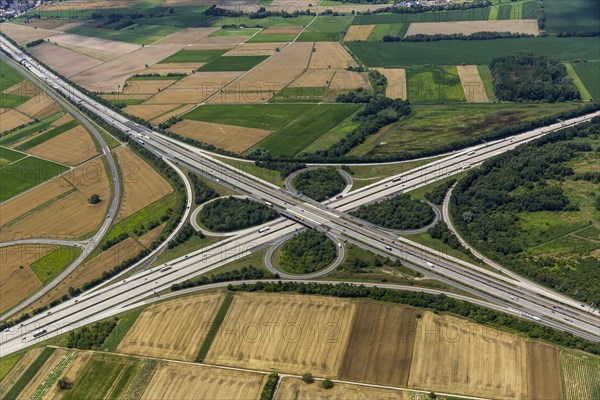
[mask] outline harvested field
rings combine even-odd
[[[62,177],[58,177],[24,193],[16,196],[7,201],[0,204],[0,226],[4,225],[46,203],[66,192],[72,189],[72,186],[65,181]]]
[[[278,91],[282,89],[302,74],[307,67],[310,59],[313,46],[312,42],[295,42],[287,46],[244,76],[237,82],[244,91]]]
[[[4,398],[6,394],[23,374],[27,369],[38,357],[44,349],[43,347],[38,347],[30,350],[25,353],[0,383],[0,398]]]
[[[84,23],[81,21],[71,22],[64,20],[60,20],[40,19],[38,20],[34,19],[29,22],[28,26],[50,30],[61,32],[63,32],[67,30],[78,26]]]
[[[537,20],[534,19],[530,20],[509,20],[487,21],[463,21],[441,22],[433,22],[411,23],[406,33],[406,37],[419,34],[427,35],[446,34],[457,34],[461,33],[465,35],[469,35],[478,32],[502,32],[521,33],[535,35],[539,33]]]
[[[72,80],[91,91],[98,92],[120,92],[123,88],[126,80],[132,76],[146,69],[146,65],[154,64],[180,50],[184,45],[170,44],[172,45],[157,45],[147,46],[117,58],[115,58],[105,63],[73,76]]]
[[[51,124],[52,126],[57,127],[62,125],[73,120],[73,117],[71,116],[72,115],[67,113],[55,121]]]
[[[0,274],[2,277],[0,284],[0,314],[13,307],[33,293],[43,285],[30,267],[31,264],[48,254],[57,248],[57,246],[32,244],[34,245],[20,245],[0,248]]]
[[[363,41],[367,40],[369,36],[374,29],[375,25],[350,25],[348,29],[344,38],[344,41]]]
[[[183,136],[192,138],[207,143],[212,144],[220,148],[235,152],[242,152],[249,148],[271,134],[271,131],[259,129],[197,121],[187,120],[183,120],[170,128],[170,130]]]
[[[39,157],[60,163],[74,166],[86,161],[99,154],[94,141],[86,129],[80,125],[61,134],[39,145],[32,148],[28,152]]]
[[[82,165],[64,175],[67,180],[77,188],[77,190],[35,213],[28,216],[7,228],[0,230],[0,240],[3,241],[34,237],[67,238],[78,238],[92,231],[98,227],[105,217],[106,210],[110,202],[111,193],[110,186],[102,159],[96,159],[88,163]],[[88,202],[89,197],[94,193],[99,194],[103,202],[93,205]]]
[[[27,26],[14,24],[10,23],[0,23],[0,29],[3,33],[11,38],[19,44],[25,44],[38,39],[44,39],[57,34],[57,31],[42,29],[37,29],[31,26]]]
[[[130,53],[140,48],[141,45],[86,36],[68,33],[62,33],[53,37],[51,41],[59,46],[105,61]]]
[[[408,385],[411,388],[502,399],[527,399],[527,346],[514,335],[481,326],[454,317],[438,316],[426,311],[417,326],[411,369]]]
[[[336,376],[347,342],[356,304],[347,300],[325,297],[308,297],[300,295],[237,293],[209,351],[205,361],[211,363],[268,370],[272,368],[282,371],[297,373],[311,372],[316,375]]]
[[[303,26],[279,26],[275,27],[269,27],[260,31],[260,35],[283,34],[298,34],[303,30]]]
[[[119,221],[127,217],[140,210],[146,206],[162,198],[173,191],[171,185],[157,172],[148,164],[135,154],[128,148],[121,147],[115,151],[123,176],[123,194],[120,208],[116,220]]]
[[[197,69],[205,64],[204,62],[199,62],[195,63],[173,63],[155,64],[144,70],[139,73],[142,74],[152,74],[157,73],[163,76],[167,75],[169,73],[181,73],[190,75]]]
[[[32,399],[35,392],[38,387],[50,373],[55,367],[58,363],[67,353],[67,351],[63,349],[56,349],[50,356],[42,366],[36,374],[28,383],[23,391],[19,394],[19,398],[26,399]]]
[[[241,371],[229,370],[205,366],[167,363],[159,365],[141,399],[151,400],[163,398],[172,400],[187,399],[191,400],[206,399],[255,399],[259,398],[267,376],[263,374]]]
[[[334,75],[335,71],[326,69],[307,69],[303,74],[290,84],[290,87],[328,87],[331,82]]]
[[[31,53],[50,67],[66,77],[70,77],[86,70],[102,64],[101,60],[81,53],[50,43],[31,49]]]
[[[199,103],[222,88],[230,82],[240,76],[242,72],[203,72],[193,74],[178,81],[168,88],[147,100],[144,104],[180,104]]]
[[[123,109],[124,112],[131,115],[136,116],[145,120],[149,120],[155,117],[179,107],[179,105],[171,104],[161,104],[157,105],[147,104],[142,104],[140,105],[130,105]]]
[[[185,105],[177,107],[171,111],[170,111],[151,120],[154,124],[158,124],[162,123],[166,121],[170,118],[174,116],[182,115],[190,110],[196,106],[193,104],[188,104],[190,105]]]
[[[33,119],[41,120],[47,117],[60,111],[60,108],[57,103],[56,103],[44,94],[39,94],[22,104],[17,107],[16,110],[22,113],[27,115]]]
[[[212,294],[181,298],[147,308],[141,313],[132,327],[119,345],[118,351],[123,353],[186,361],[194,361],[224,297],[223,293]]]
[[[25,115],[13,109],[6,109],[0,108],[0,133],[8,131],[20,125],[25,124],[33,120]]]
[[[375,68],[378,72],[384,75],[387,79],[388,84],[386,90],[386,97],[394,99],[398,98],[403,99],[407,99],[407,86],[406,73],[405,69],[397,69]]]
[[[181,31],[177,32],[158,41],[154,43],[155,45],[172,44],[192,44],[214,32],[221,28],[211,27],[209,28],[187,28]]]
[[[319,382],[311,384],[304,383],[301,379],[289,377],[283,377],[277,391],[276,400],[290,400],[299,399],[322,400],[363,400],[367,399],[388,400],[407,400],[414,398],[409,396],[410,392],[397,390],[363,386],[339,383],[335,383],[334,388],[327,390],[322,388]]]
[[[77,351],[59,378],[59,379],[66,378],[72,382],[76,382],[79,377],[80,377],[83,370],[87,364],[93,353],[81,351]],[[46,395],[44,398],[46,400],[57,400],[63,398],[64,392],[58,389],[57,383],[55,384]]]
[[[358,72],[342,70],[337,70],[334,76],[330,86],[331,89],[336,90],[352,89],[361,88],[370,88],[367,73],[363,72]]]
[[[31,82],[27,80],[24,80],[4,90],[2,93],[10,94],[27,97],[33,97],[40,94],[39,89]]]
[[[315,47],[316,51],[312,53],[309,68],[323,68],[344,69],[350,66],[357,66],[357,65],[350,55],[340,43],[334,42],[316,42]]]
[[[563,373],[563,383],[565,390],[565,400],[596,399],[600,397],[600,370],[598,366],[599,358],[593,357],[586,353],[582,353],[570,352],[563,350],[560,354],[561,365]]]
[[[175,82],[177,80],[133,80],[127,82],[123,92],[124,95],[145,94],[149,94],[153,95],[161,91]]]
[[[465,95],[467,102],[486,103],[490,102],[487,95],[485,88],[480,76],[479,71],[476,65],[471,65],[467,66],[457,66],[457,69]]]
[[[258,56],[262,55],[269,56],[275,54],[277,48],[283,47],[286,43],[276,42],[272,42],[268,43],[246,43],[241,46],[237,46],[225,53],[224,56]]]
[[[339,370],[339,379],[364,382],[393,386],[406,387],[412,359],[413,345],[416,333],[417,321],[414,310],[387,304],[368,302],[359,302],[357,307],[344,357]]]
[[[562,399],[561,375],[558,351],[557,347],[537,342],[529,342],[527,345],[527,357],[528,397],[531,399]]]
[[[138,242],[143,246],[147,248],[149,248],[154,241],[159,237],[166,225],[167,224],[162,224],[149,231],[140,238],[138,238]]]

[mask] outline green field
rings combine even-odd
[[[358,125],[357,121],[353,121],[353,118],[360,108],[351,114],[331,129],[323,134],[302,150],[303,153],[315,152],[319,150],[324,150],[330,147],[352,132]]]
[[[573,67],[571,63],[564,63],[568,76],[572,78],[574,84],[577,88],[581,96],[581,99],[587,101],[592,99],[591,95],[587,88]]]
[[[0,147],[0,166],[3,166],[19,160],[27,156],[26,154],[14,151],[4,147]]]
[[[16,147],[17,150],[25,151],[30,149],[51,139],[65,132],[78,126],[78,121],[72,120],[62,125],[52,129]]]
[[[544,8],[546,17],[545,30],[552,33],[565,32],[600,32],[599,24],[600,18],[600,2],[596,0],[544,0]]]
[[[409,68],[406,70],[407,76],[407,89],[408,97],[412,103],[436,103],[457,102],[466,101],[465,96],[457,70],[455,66],[436,67],[434,66],[425,66],[417,68]]]
[[[397,37],[398,36],[403,37],[407,30],[410,24],[406,23],[398,23],[394,24],[380,24],[375,26],[369,35],[367,41],[382,41],[384,36],[388,35]]]
[[[238,36],[251,36],[261,30],[261,28],[229,28],[225,29],[221,29],[214,32],[209,35],[209,37],[215,37]]]
[[[268,56],[226,56],[217,58],[201,67],[196,71],[247,71],[253,68],[260,63],[268,58]]]
[[[43,120],[23,128],[2,136],[0,139],[0,145],[4,145],[8,146],[16,143],[19,141],[24,139],[29,136],[42,131],[48,128],[55,121],[65,114],[59,112],[48,117]]]
[[[600,62],[585,62],[581,63],[573,63],[571,64],[573,68],[583,83],[593,99],[600,100]]]
[[[521,52],[529,52],[538,55],[554,56],[564,61],[580,59],[593,60],[599,59],[600,49],[600,41],[596,38],[567,38],[547,37],[542,38],[498,39],[492,41],[484,40],[463,41],[457,40],[448,40],[436,42],[393,42],[383,43],[353,42],[347,43],[347,47],[363,62],[370,67],[396,67],[431,64],[436,65],[487,64],[495,57],[515,54]]]
[[[270,101],[272,103],[284,102],[288,103],[295,102],[322,102],[327,92],[327,87],[290,87],[288,86],[276,94]]]
[[[30,97],[24,96],[4,93],[0,93],[0,108],[15,108],[27,101]]]
[[[242,17],[230,17],[218,19],[213,25],[220,27],[224,25],[243,25],[250,28],[257,27],[275,27],[298,26],[306,26],[315,17],[311,16],[301,16],[286,18],[275,16],[268,17],[260,19],[255,19],[246,16]]]
[[[66,246],[60,246],[60,247],[38,260],[31,264],[31,268],[38,278],[43,284],[46,284],[57,276],[77,258],[83,251],[78,247]]]
[[[257,34],[245,42],[248,43],[263,43],[286,42],[291,42],[296,38],[297,34],[262,34],[264,35]]]
[[[182,50],[160,61],[160,63],[179,63],[202,62],[209,62],[217,58],[226,52],[228,50],[215,49],[217,50]]]
[[[0,60],[0,75],[2,79],[0,79],[0,92],[2,92],[8,88],[24,80],[25,79],[19,72],[8,65],[4,61]]]
[[[255,146],[265,148],[275,156],[294,156],[322,135],[337,125],[346,118],[357,110],[362,105],[354,104],[319,104],[307,112],[300,118],[292,121],[287,125],[281,129],[276,131]]]
[[[116,351],[118,346],[129,330],[133,325],[142,311],[144,309],[137,309],[131,312],[120,318],[118,323],[116,327],[111,331],[109,335],[105,340],[101,348],[106,351]]]
[[[11,354],[11,355],[0,358],[0,381],[1,381],[21,358],[23,355],[23,353],[18,353],[16,354]]]
[[[0,167],[0,184],[3,188],[0,192],[0,202],[8,199],[37,185],[68,170],[67,167],[44,160],[35,157],[29,156],[7,166]]]
[[[67,30],[66,32],[86,36],[118,41],[126,42],[143,45],[148,45],[167,36],[179,31],[181,28],[165,25],[140,25],[136,24],[124,29],[116,30],[92,27],[83,25]]]
[[[464,10],[441,11],[421,13],[404,13],[406,14],[392,13],[366,14],[356,16],[353,22],[354,25],[387,24],[392,24],[418,22],[440,22],[463,21],[488,20],[489,12],[489,7]]]
[[[70,390],[65,392],[64,400],[73,400],[99,398],[119,399],[124,393],[126,389],[133,381],[135,377],[142,367],[143,361],[137,358],[116,356],[105,354],[95,353],[90,359]]]
[[[351,16],[338,16],[322,15],[317,17],[315,21],[300,35],[298,41],[338,41],[342,39],[348,27],[352,23],[353,17]]]
[[[30,365],[7,393],[5,393],[5,399],[16,399],[22,391],[26,388],[29,383],[52,354],[56,350],[53,348],[45,348],[42,352]]]
[[[477,68],[488,98],[490,101],[497,102],[498,100],[496,96],[494,91],[492,77],[490,69],[487,65],[478,65]]]
[[[369,137],[366,142],[353,149],[350,154],[360,156],[389,156],[397,154],[409,154],[437,148],[451,143],[493,133],[496,129],[521,122],[529,121],[576,107],[576,104],[532,104],[528,105],[508,104],[464,104],[442,105],[414,105],[409,116],[394,124],[388,129]]]

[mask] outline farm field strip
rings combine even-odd
[[[460,78],[460,81],[464,91],[467,102],[484,103],[489,102],[484,85],[481,79],[477,65],[470,65],[468,66],[457,66],[457,71]]]
[[[406,36],[421,35],[452,34],[459,34],[470,35],[479,32],[503,32],[520,33],[532,35],[538,35],[539,32],[537,20],[516,20],[491,21],[468,21],[411,23],[406,33]]]
[[[46,394],[51,388],[54,383],[58,380],[60,376],[72,359],[74,355],[74,351],[70,351],[63,356],[35,390],[31,396],[31,400],[42,400]]]
[[[600,360],[586,355],[570,353],[564,350],[560,354],[560,362],[562,370],[563,379],[562,380],[565,393],[564,400],[594,399],[600,397]]]

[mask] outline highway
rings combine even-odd
[[[203,249],[169,263],[168,269],[156,268],[140,273],[129,279],[82,295],[52,309],[49,314],[39,315],[25,322],[23,326],[2,335],[2,356],[27,346],[35,332],[46,330],[44,338],[111,312],[120,307],[138,302],[171,285],[209,271],[227,263],[298,229],[299,223],[327,231],[339,237],[351,238],[365,246],[400,258],[429,271],[430,275],[442,277],[469,288],[469,292],[476,296],[489,298],[490,302],[510,313],[514,312],[520,315],[592,340],[598,340],[598,318],[586,312],[573,300],[530,282],[518,281],[461,261],[403,239],[398,239],[392,234],[350,217],[343,212],[379,199],[416,188],[478,164],[499,152],[507,150],[548,132],[551,128],[537,130],[505,140],[489,143],[452,155],[429,166],[424,166],[353,192],[341,199],[326,205],[303,201],[286,192],[215,160],[208,153],[166,137],[136,124],[80,94],[63,88],[63,94],[122,130],[138,137],[153,151],[167,158],[188,164],[208,175],[225,181],[258,200],[272,204],[277,210],[292,219],[281,219],[270,223],[271,229],[266,233],[232,237],[209,248]],[[53,75],[30,60],[29,68],[45,78]],[[591,119],[591,115],[565,122],[565,126]],[[58,88],[67,83],[52,81]],[[15,55],[19,57],[19,51],[14,49]],[[561,129],[562,124],[551,129]]]

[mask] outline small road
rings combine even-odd
[[[328,266],[318,271],[307,274],[290,274],[277,269],[272,262],[273,255],[276,249],[289,239],[293,237],[297,233],[293,233],[285,236],[283,238],[270,247],[265,256],[265,264],[271,272],[280,276],[280,278],[288,280],[308,280],[317,278],[325,275],[336,269],[343,261],[345,257],[345,247],[341,245],[341,241],[334,235],[330,233],[325,234],[335,243],[338,250],[336,259]]]
[[[116,163],[108,146],[100,133],[92,123],[75,107],[56,94],[27,69],[0,53],[0,59],[13,67],[26,77],[46,95],[61,106],[87,129],[94,137],[97,142],[100,146],[103,154],[106,158],[109,166],[110,178],[112,185],[112,199],[108,209],[107,217],[93,237],[88,240],[77,243],[70,241],[59,241],[55,244],[61,244],[69,246],[78,246],[82,248],[82,254],[75,260],[55,278],[32,296],[0,316],[0,320],[4,320],[27,307],[36,301],[54,288],[76,269],[96,247],[102,238],[108,231],[115,217],[120,203],[121,191],[119,176],[117,169]],[[46,240],[40,239],[32,243],[46,243]]]

